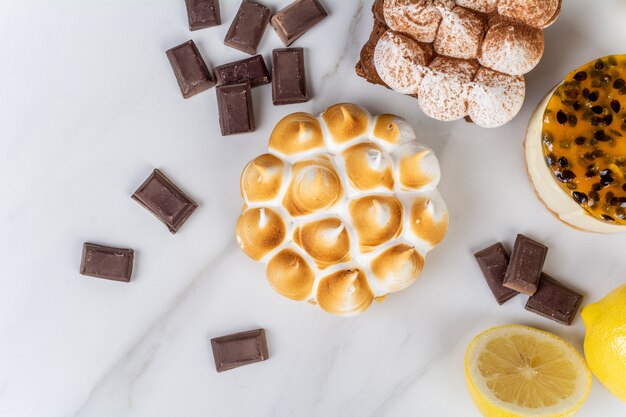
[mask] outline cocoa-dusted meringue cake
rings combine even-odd
[[[562,82],[545,97],[535,110],[530,120],[525,140],[525,156],[529,177],[539,198],[556,217],[570,226],[586,231],[602,233],[626,232],[626,55],[614,55],[595,60],[569,73]]]
[[[508,122],[520,111],[525,95],[525,83],[523,75],[535,67],[541,59],[544,47],[543,29],[555,21],[560,11],[562,0],[375,0],[373,7],[374,27],[369,39],[362,49],[356,72],[370,82],[382,85],[403,94],[415,96],[422,111],[429,116],[438,120],[449,121],[465,117],[482,127],[498,127]]]
[[[440,179],[440,169],[437,158],[431,150],[417,142],[413,129],[404,119],[388,114],[373,116],[360,106],[348,103],[330,106],[318,117],[305,113],[293,113],[280,120],[271,134],[268,153],[259,156],[246,165],[241,177],[241,192],[245,205],[236,227],[237,242],[247,256],[266,264],[266,276],[273,289],[283,296],[296,300],[306,300],[333,314],[347,316],[364,312],[375,299],[382,300],[386,294],[405,289],[418,278],[423,267],[425,255],[443,239],[448,227],[448,214],[444,202],[436,188]]]

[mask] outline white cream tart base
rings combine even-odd
[[[550,99],[558,85],[541,101],[531,116],[524,142],[525,159],[529,177],[539,198],[547,208],[551,212],[560,220],[568,225],[583,231],[599,233],[615,233],[626,232],[626,226],[606,223],[591,216],[565,192],[557,182],[552,171],[546,164],[542,143],[542,137],[543,115]]]

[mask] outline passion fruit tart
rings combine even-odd
[[[534,112],[530,120],[525,140],[525,156],[529,176],[539,198],[554,215],[566,224],[585,231],[604,233],[626,232],[626,55],[611,55],[591,62],[569,73],[564,80],[545,97]]]

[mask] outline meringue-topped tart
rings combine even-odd
[[[236,226],[237,241],[245,254],[252,259],[266,264],[266,277],[271,287],[281,295],[294,300],[305,300],[329,313],[342,316],[356,315],[368,309],[375,300],[382,301],[387,294],[403,290],[417,280],[423,270],[426,254],[442,240],[448,228],[448,213],[444,202],[437,189],[441,174],[437,158],[431,149],[419,144],[412,128],[404,119],[388,114],[373,116],[365,109],[355,104],[341,103],[328,108],[318,117],[304,113],[294,113],[280,120],[271,135],[267,153],[257,157],[244,168],[241,179],[241,193],[245,204]]]
[[[531,118],[525,141],[525,154],[529,176],[540,199],[553,214],[562,221],[581,230],[602,233],[626,232],[626,55],[613,55],[595,60],[569,73],[563,82],[550,92],[538,106]]]

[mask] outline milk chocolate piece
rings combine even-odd
[[[255,124],[250,85],[249,83],[239,83],[241,84],[224,85],[216,87],[220,128],[223,136],[240,133],[250,132],[255,130]]]
[[[242,366],[266,360],[269,358],[266,337],[264,328],[250,331],[228,335],[212,339],[211,342],[214,359],[217,372],[221,372]]]
[[[497,302],[501,305],[519,293],[503,286],[504,277],[509,263],[509,256],[506,250],[502,244],[498,242],[478,252],[474,255],[485,279]]]
[[[553,278],[543,272],[541,277],[537,291],[528,300],[525,306],[526,310],[530,311],[559,323],[567,325],[571,324],[577,312],[582,301],[583,296],[563,285]]]
[[[221,24],[219,4],[219,0],[185,0],[188,15],[189,29],[193,31],[210,27],[216,26]]]
[[[215,67],[215,72],[218,85],[223,85],[236,84],[248,82],[250,83],[251,88],[270,83],[270,75],[263,58],[261,54],[256,56],[233,62]]]
[[[184,98],[189,98],[215,85],[215,82],[212,76],[193,41],[190,40],[167,51],[166,54],[171,65]]]
[[[270,18],[270,9],[259,3],[247,0],[243,0],[237,13],[226,35],[224,42],[226,45],[252,55],[256,54],[257,48],[262,38]]]
[[[159,170],[155,169],[151,174],[131,197],[138,202],[152,213],[167,226],[172,234],[176,233],[197,207],[197,204],[173,183]]]
[[[288,46],[301,36],[321,20],[327,16],[327,13],[317,0],[297,0],[287,6],[275,14],[270,21],[272,26],[284,44]]]
[[[125,249],[110,247],[89,243],[84,243],[80,268],[80,273],[83,275],[125,282],[129,282],[132,274],[134,255],[133,249]]]
[[[272,74],[272,94],[273,104],[277,105],[299,103],[308,101],[309,99],[306,83],[304,60],[304,53],[302,48],[284,48],[282,49],[274,49],[272,55],[273,59]]]
[[[537,288],[548,249],[543,245],[521,234],[518,233],[509,265],[506,273],[503,286],[528,295],[533,295],[537,290]]]

